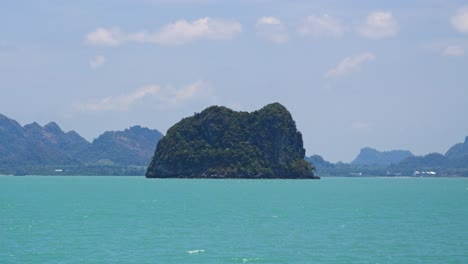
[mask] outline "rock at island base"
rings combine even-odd
[[[257,179],[273,178],[296,179],[309,179],[318,178],[313,175],[311,164],[304,160],[305,151],[303,147],[302,135],[297,129],[290,113],[285,107],[278,103],[272,103],[255,112],[237,112],[222,106],[212,106],[199,113],[183,119],[168,130],[167,134],[159,141],[153,158],[146,173],[146,178],[250,178]]]

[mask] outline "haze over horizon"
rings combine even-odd
[[[330,161],[352,162],[362,147],[368,146],[380,150],[404,149],[420,155],[436,152],[445,153],[450,146],[463,141],[468,134],[468,53],[468,5],[466,1],[448,0],[412,1],[408,3],[381,1],[356,1],[343,3],[339,1],[281,1],[267,0],[230,2],[214,0],[115,0],[111,4],[93,1],[11,1],[0,4],[1,35],[0,40],[0,113],[18,121],[23,125],[33,122],[43,125],[55,120],[65,131],[74,130],[90,141],[106,130],[121,130],[137,124],[164,132],[181,119],[214,104],[227,106],[235,110],[254,111],[269,103],[280,102],[290,110],[303,137],[307,155],[318,154]]]

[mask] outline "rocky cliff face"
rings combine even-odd
[[[167,178],[172,177],[195,178],[313,178],[311,165],[304,160],[305,151],[303,147],[302,135],[297,129],[290,113],[285,107],[278,103],[274,103],[252,113],[234,111],[225,107],[213,106],[180,121],[168,130],[167,135],[160,140],[146,175],[150,178]]]

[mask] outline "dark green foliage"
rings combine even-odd
[[[260,110],[251,113],[234,111],[225,107],[213,106],[206,109],[202,112],[183,119],[168,130],[167,135],[159,142],[153,159],[147,171],[147,177],[165,178],[170,177],[182,177],[193,178],[197,177],[216,178],[313,178],[311,165],[304,160],[305,151],[303,147],[302,136],[297,130],[290,113],[285,107],[278,103],[274,103],[266,106]]]

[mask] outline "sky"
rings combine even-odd
[[[222,105],[240,111],[253,111],[273,102],[279,102],[288,108],[302,134],[307,155],[319,154],[329,161],[351,162],[363,147],[371,147],[383,151],[402,149],[421,155],[436,152],[445,153],[450,146],[463,140],[468,134],[468,2],[453,0],[373,1],[350,1],[200,0],[125,0],[102,1],[17,0],[0,2],[0,113],[25,124],[36,122],[42,125],[54,120],[66,131],[74,130],[90,141],[107,130],[121,130],[137,124],[164,132],[181,119],[212,105]]]

